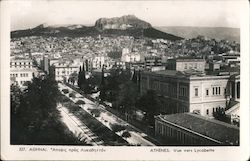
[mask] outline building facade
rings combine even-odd
[[[94,57],[92,61],[92,65],[93,69],[101,69],[105,63],[105,57],[103,56],[97,56],[95,57]]]
[[[157,56],[146,56],[145,59],[145,68],[149,70],[151,70],[152,67],[162,66],[162,58]]]
[[[22,59],[12,58],[10,62],[10,75],[11,83],[13,84],[20,85],[18,86],[22,87],[26,84],[24,83],[30,82],[32,81],[34,69],[33,67],[33,63],[31,59]]]
[[[56,81],[64,81],[68,82],[69,79],[73,73],[74,73],[78,74],[79,70],[79,66],[75,64],[73,64],[69,62],[57,62],[59,63],[54,63],[52,67],[51,68],[52,71],[54,75]]]
[[[168,63],[168,69],[170,70],[185,71],[190,70],[194,70],[204,72],[205,70],[205,66],[206,64],[204,59],[188,59],[182,58],[179,58],[175,59],[169,59],[167,65]]]
[[[162,71],[157,71],[153,72],[145,71],[141,73],[140,88],[141,94],[145,93],[149,90],[154,90],[157,94],[161,101],[161,105],[160,112],[168,114],[177,113],[182,113],[187,112],[198,113],[201,115],[211,117],[213,116],[213,112],[216,112],[220,107],[225,109],[228,102],[233,99],[237,99],[237,96],[235,94],[239,93],[239,85],[237,86],[234,81],[230,81],[230,76],[223,76],[203,75],[195,74],[191,75],[186,73],[172,70],[164,70]]]
[[[141,60],[141,55],[139,53],[133,52],[131,53],[122,54],[121,61],[126,62],[132,62],[132,63],[136,62],[140,62]]]

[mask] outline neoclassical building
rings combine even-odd
[[[226,75],[228,76],[205,75],[201,73],[197,72],[190,73],[186,72],[182,72],[174,70],[164,70],[152,72],[146,71],[141,73],[140,88],[141,94],[145,93],[149,90],[154,90],[160,98],[161,102],[160,112],[166,114],[181,113],[188,112],[197,113],[204,116],[212,117],[214,112],[221,108],[225,110],[229,108],[228,106],[232,105],[232,102],[239,102],[240,96],[240,81],[239,76],[234,76]]]

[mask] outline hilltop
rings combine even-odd
[[[47,36],[62,37],[66,36],[71,37],[96,36],[98,35],[109,36],[122,36],[120,35],[128,36],[132,36],[142,38],[142,37],[151,38],[160,38],[173,41],[183,39],[182,37],[177,36],[160,31],[152,27],[153,26],[149,23],[140,19],[133,15],[128,15],[126,16],[110,18],[101,18],[96,21],[94,26],[76,25],[62,25],[50,26],[46,24],[42,24],[36,27],[31,29],[12,31],[10,36],[13,38],[17,37],[34,36]]]

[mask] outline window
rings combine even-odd
[[[187,64],[185,62],[185,67],[183,68],[187,69]]]
[[[209,115],[209,109],[207,109],[206,112],[207,115]]]
[[[221,95],[221,88],[219,87],[213,87],[213,95]]]
[[[186,97],[187,95],[187,87],[183,86],[180,86],[179,93],[180,96],[182,96]]]
[[[198,96],[198,88],[195,88],[195,96]]]
[[[194,66],[195,69],[197,69],[197,63],[195,63]]]
[[[206,89],[206,96],[209,96],[209,89]]]

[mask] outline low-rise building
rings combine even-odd
[[[75,64],[73,64],[70,62],[57,62],[59,63],[54,63],[51,68],[51,70],[54,76],[56,81],[64,81],[68,82],[69,79],[72,74],[74,73],[78,74],[79,70],[79,65]]]
[[[222,62],[220,61],[211,61],[213,62],[209,62],[209,71],[216,71],[220,70],[220,66]]]
[[[11,83],[18,85],[21,87],[22,87],[26,84],[24,83],[30,82],[32,81],[34,69],[33,68],[33,63],[31,59],[24,59],[12,58],[10,62],[10,75]]]
[[[239,145],[239,128],[235,126],[216,120],[208,119],[205,117],[199,115],[187,113],[180,113],[182,114],[161,115],[155,116],[155,135],[158,140],[164,144],[171,145],[211,145]]]
[[[151,70],[152,67],[161,66],[162,66],[162,58],[157,56],[146,56],[145,59],[145,68],[149,70]]]
[[[132,63],[141,61],[141,54],[140,54],[136,52],[132,52],[130,53],[122,54],[121,61],[126,62],[132,62]]]
[[[93,69],[101,69],[105,63],[105,57],[103,56],[97,56],[95,57],[94,57],[92,61],[92,65]]]
[[[185,58],[179,58],[175,59],[169,59],[167,64],[169,65],[167,66],[169,70],[186,71],[190,70],[194,70],[204,72],[205,70],[205,64],[206,64],[204,59]]]

